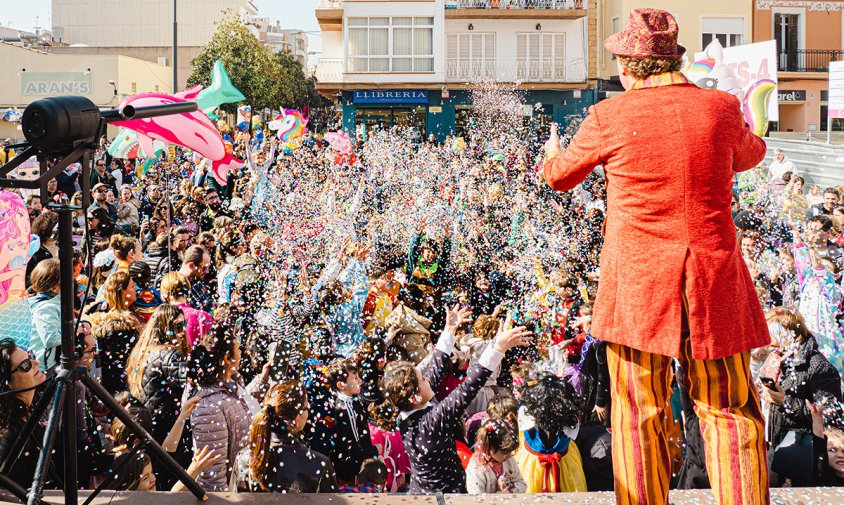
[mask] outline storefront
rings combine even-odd
[[[448,135],[465,136],[472,113],[472,99],[470,90],[437,90],[362,90],[346,91],[342,92],[343,126],[346,131],[370,134],[374,131],[392,128],[396,126],[410,128],[416,138],[424,138],[431,134],[440,142]],[[564,127],[575,117],[584,115],[588,107],[595,103],[596,91],[590,90],[534,90],[524,91],[523,121],[546,131],[553,121]]]

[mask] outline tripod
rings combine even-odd
[[[77,505],[78,499],[76,393],[76,384],[78,380],[97,398],[134,434],[143,446],[171,472],[200,500],[206,494],[187,473],[124,409],[97,380],[90,376],[86,367],[77,367],[74,351],[75,332],[74,317],[73,235],[73,211],[80,208],[64,204],[50,204],[50,208],[58,213],[59,240],[61,323],[61,352],[56,376],[48,383],[19,436],[0,465],[0,487],[5,487],[20,500],[30,505],[41,503],[45,481],[55,443],[60,431],[63,437],[64,461],[63,489],[66,505]],[[196,109],[196,103],[181,103],[135,109],[127,107],[118,111],[100,111],[89,101],[80,97],[62,97],[57,99],[48,99],[78,114],[96,114],[96,119],[84,118],[97,129],[89,128],[82,139],[67,143],[67,134],[62,140],[60,148],[65,152],[53,150],[46,152],[36,144],[45,144],[45,137],[54,134],[49,124],[43,127],[52,118],[36,117],[29,130],[25,111],[22,127],[30,142],[22,154],[0,167],[0,187],[40,189],[43,199],[46,194],[47,182],[73,163],[81,161],[81,183],[84,206],[88,207],[90,200],[90,175],[92,156],[109,120],[150,117],[188,112]],[[46,413],[47,422],[30,493],[6,475],[20,457],[27,443]],[[41,169],[41,176],[33,181],[6,178],[8,174],[32,156],[37,156]],[[47,158],[61,156],[60,160],[47,170]],[[86,499],[86,505],[102,490],[102,484]],[[55,121],[53,130],[67,127],[66,122]],[[90,105],[89,109],[81,110],[80,103],[84,106]],[[78,121],[76,131],[84,131],[85,127],[79,128]]]

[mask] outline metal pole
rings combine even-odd
[[[177,45],[178,47],[177,36],[178,31],[177,22],[177,0],[173,0],[173,36],[172,59],[173,85],[172,92],[175,94],[178,90],[178,64]]]
[[[76,366],[75,345],[74,291],[73,262],[73,237],[72,233],[73,211],[76,207],[62,205],[57,211],[59,219],[59,258],[61,267],[60,286],[61,310],[61,344],[60,373],[65,373],[69,381],[64,392],[64,420],[63,424],[64,446],[64,492],[66,505],[76,505],[78,501],[77,442],[76,389],[72,377]],[[82,164],[88,164],[91,158],[90,154],[84,154]]]

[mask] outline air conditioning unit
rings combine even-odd
[[[166,66],[169,64],[168,59],[167,57],[158,57],[157,59],[157,63],[160,65]]]

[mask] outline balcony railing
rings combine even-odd
[[[786,72],[827,72],[829,67],[829,63],[833,61],[840,61],[844,56],[844,51],[840,50],[819,50],[812,49],[808,50],[799,50],[792,52],[779,54],[778,61],[778,70]]]
[[[446,64],[445,81],[451,83],[462,83],[467,84],[487,80],[512,83],[578,83],[585,82],[587,78],[586,65],[580,58],[565,60],[542,59],[529,61],[519,60],[448,60]],[[317,65],[316,76],[320,84],[339,84],[347,81],[343,59],[321,59]],[[401,72],[385,72],[379,75],[401,74]]]
[[[320,59],[317,66],[315,74],[318,83],[342,83],[344,75],[344,67],[342,59]]]
[[[446,0],[445,5],[445,9],[532,9],[561,10],[586,9],[586,0]]]
[[[501,82],[538,83],[577,83],[586,81],[586,68],[583,59],[564,60],[560,59],[518,60],[457,60],[453,59],[446,62],[446,82],[454,82],[469,83],[484,80],[491,80]]]

